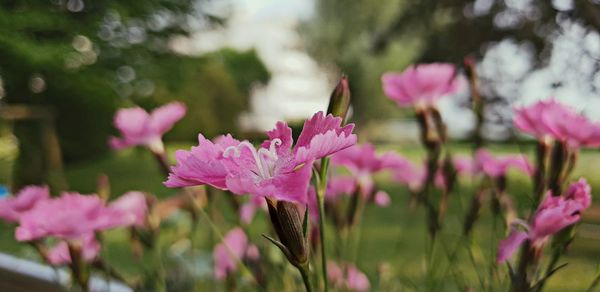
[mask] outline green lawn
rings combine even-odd
[[[460,239],[463,212],[472,195],[472,181],[462,179],[452,199],[450,210],[444,222],[444,230],[436,242],[430,276],[426,276],[426,264],[425,260],[426,240],[423,210],[409,208],[407,189],[394,184],[385,176],[380,176],[377,184],[392,196],[392,206],[385,208],[370,206],[366,209],[360,237],[339,242],[330,241],[328,247],[332,254],[337,254],[342,245],[356,248],[357,252],[344,251],[345,259],[355,258],[359,267],[367,272],[374,288],[380,280],[383,290],[423,290],[446,291],[463,290],[467,285],[477,291],[490,289],[479,284],[479,275],[487,275],[492,267],[483,259],[489,259],[498,241],[504,234],[500,222],[495,233],[487,206],[475,231],[475,239],[469,243]],[[97,175],[104,173],[110,177],[113,196],[131,190],[143,190],[165,198],[175,192],[163,186],[164,176],[160,174],[153,157],[141,149],[133,149],[111,154],[99,160],[67,167],[66,176],[71,189],[85,193],[94,192]],[[564,261],[570,263],[563,269],[546,286],[548,291],[579,291],[588,286],[600,261],[600,231],[594,231],[594,225],[585,225]],[[148,259],[136,260],[132,255],[128,242],[127,232],[121,231],[110,231],[105,238],[106,247],[104,252],[111,264],[126,275],[134,277],[143,271]],[[183,262],[192,262],[198,277],[210,277],[208,262],[211,243],[214,239],[207,222],[200,221],[196,240],[202,251],[195,252],[193,258],[184,258]],[[181,247],[189,243],[185,238],[189,229],[189,224],[177,224],[173,220],[166,223],[164,242],[173,261],[182,261]],[[595,174],[600,168],[600,152],[583,152],[574,176],[585,175],[595,189],[600,191],[600,176]],[[517,173],[511,173],[509,180],[509,191],[521,207],[529,201],[531,186],[527,179]],[[12,239],[11,228],[5,225],[0,242],[0,250],[28,257],[36,257],[29,248],[18,245]],[[263,215],[249,231],[251,240],[261,245],[264,255],[277,259],[279,255],[272,250],[265,252],[266,241],[259,236],[270,231]],[[216,204],[225,216],[214,222],[224,231],[234,226],[235,221],[228,204],[222,196],[217,196]],[[496,153],[524,153],[532,156],[532,146],[497,145],[491,148]],[[416,160],[423,156],[422,152],[415,148],[400,148],[400,152]],[[7,182],[10,162],[1,161],[0,182]],[[497,280],[508,284],[506,266],[501,266],[497,272]],[[458,144],[452,147],[454,153],[468,153],[468,147]],[[457,251],[454,264],[448,265],[447,257],[453,250]],[[466,252],[468,243],[472,245],[474,262]],[[168,149],[186,148],[190,145],[172,144]],[[329,239],[334,239],[340,233],[329,230]],[[379,276],[382,270],[390,274],[389,279]],[[399,146],[383,145],[380,149],[393,149]],[[207,282],[196,287],[207,288]],[[463,283],[457,287],[453,283]],[[600,196],[594,198],[600,202]]]

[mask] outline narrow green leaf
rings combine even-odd
[[[303,224],[303,232],[304,238],[307,238],[308,223],[309,215],[309,210],[308,205],[306,205],[304,217]]]

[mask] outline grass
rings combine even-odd
[[[345,242],[329,242],[328,248],[333,255],[341,245],[351,245],[357,247],[358,253],[346,253],[346,259],[354,259],[358,266],[368,274],[373,286],[386,291],[424,290],[435,291],[459,291],[468,286],[477,291],[492,289],[479,284],[479,276],[486,275],[491,268],[489,261],[499,240],[505,235],[501,227],[494,232],[489,208],[485,207],[475,231],[474,240],[460,240],[463,213],[473,193],[473,182],[463,178],[453,197],[449,212],[443,223],[444,230],[438,239],[434,248],[433,272],[428,275],[424,256],[426,251],[425,216],[423,210],[410,208],[406,188],[393,184],[385,175],[377,178],[379,187],[387,191],[392,197],[392,206],[385,208],[370,206],[366,209],[359,239]],[[172,195],[174,191],[163,186],[164,177],[159,171],[152,156],[139,148],[111,154],[101,159],[81,164],[68,166],[65,173],[71,189],[84,193],[94,192],[97,176],[103,173],[110,177],[112,194],[116,196],[130,190],[144,190],[162,198]],[[600,234],[593,225],[585,225],[563,261],[570,263],[555,275],[546,287],[548,291],[583,291],[590,283],[600,260]],[[164,245],[172,261],[178,263],[172,272],[183,280],[182,274],[189,273],[202,279],[210,278],[210,257],[211,247],[218,237],[211,233],[207,224],[201,222],[197,233],[200,249],[190,256],[184,250],[189,244],[187,237],[190,225],[176,218],[165,223]],[[105,237],[104,253],[110,264],[129,277],[137,277],[145,272],[152,259],[145,257],[138,260],[132,254],[128,241],[128,233],[122,230],[109,231]],[[595,175],[600,169],[600,153],[588,151],[582,153],[574,177],[585,176],[592,185],[592,189],[600,189],[600,176]],[[524,176],[511,172],[509,179],[509,192],[520,206],[527,206],[532,187]],[[11,226],[2,226],[1,231],[0,247],[2,251],[30,258],[36,258],[31,250],[13,241]],[[261,246],[262,255],[281,262],[280,255],[264,248],[268,246],[259,234],[270,232],[265,216],[261,216],[249,231],[250,239]],[[228,230],[235,225],[235,217],[225,199],[219,194],[216,204],[224,216],[214,221],[223,230]],[[524,153],[532,157],[533,149],[530,145],[497,145],[490,148],[497,153]],[[412,159],[417,160],[424,156],[418,148],[406,148],[399,151]],[[10,162],[0,160],[0,182],[7,182]],[[496,283],[508,283],[506,266],[500,266],[497,272]],[[183,283],[184,287],[194,286],[200,290],[213,288],[208,280],[200,283]],[[452,146],[452,153],[465,154],[469,151],[467,146],[457,144]],[[169,149],[188,149],[188,144],[171,144]],[[448,257],[456,249],[457,253],[454,263],[448,265]],[[329,228],[327,238],[334,239],[338,233]],[[396,145],[382,145],[380,149],[396,149]],[[470,244],[473,248],[473,254],[469,255],[466,248]]]

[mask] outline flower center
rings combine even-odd
[[[278,138],[274,138],[270,143],[269,149],[261,148],[257,151],[255,147],[251,143],[247,141],[242,142],[236,146],[231,146],[226,148],[223,153],[223,157],[227,158],[232,156],[238,158],[241,154],[241,149],[245,147],[251,152],[256,164],[257,169],[257,173],[255,172],[261,178],[265,179],[273,177],[275,168],[276,162],[278,158],[275,147],[281,145],[282,141]]]

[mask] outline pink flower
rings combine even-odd
[[[112,148],[119,149],[140,145],[150,148],[154,152],[161,153],[165,150],[162,141],[162,135],[171,129],[175,123],[184,117],[186,113],[186,106],[180,102],[173,102],[155,109],[150,114],[140,107],[121,109],[117,111],[114,120],[114,125],[120,132],[123,138],[111,137],[109,142]]]
[[[378,155],[375,150],[375,147],[371,144],[365,144],[361,145],[355,145],[332,155],[331,160],[332,165],[344,166],[351,172],[357,183],[360,187],[363,196],[368,197],[373,191],[374,184],[373,179],[373,175],[385,169],[393,167],[385,160],[397,158],[395,153],[391,152],[382,155]]]
[[[496,177],[505,176],[509,168],[515,168],[530,176],[534,173],[534,168],[525,155],[516,155],[494,156],[487,150],[481,149],[475,153],[475,158],[474,160],[467,157],[457,157],[453,159],[453,165],[458,174],[465,174],[475,175],[481,173],[491,177]]]
[[[221,280],[225,279],[230,274],[238,270],[238,262],[240,262],[247,258],[256,260],[259,256],[257,247],[249,243],[247,236],[242,229],[238,227],[233,229],[226,234],[222,242],[216,246],[213,252],[214,268],[214,275],[216,279]]]
[[[179,187],[195,185],[208,184],[221,189],[227,189],[236,194],[249,194],[293,202],[306,203],[306,194],[311,174],[311,169],[313,161],[332,154],[356,144],[356,135],[352,134],[353,124],[341,127],[342,119],[331,115],[324,116],[322,112],[318,112],[310,119],[306,121],[297,142],[293,148],[292,130],[283,122],[278,122],[275,129],[266,133],[269,138],[257,149],[248,141],[238,141],[229,136],[224,136],[212,142],[205,139],[200,135],[200,145],[189,151],[177,151],[177,165],[173,168],[165,185],[169,187]]]
[[[9,222],[17,222],[21,214],[33,208],[36,204],[49,198],[49,189],[45,186],[27,186],[20,191],[15,197],[4,197],[0,199],[0,218],[1,218]]]
[[[397,182],[408,185],[412,189],[418,189],[422,184],[426,175],[425,169],[418,167],[404,157],[398,154],[392,153],[387,153],[384,160],[385,167],[391,169],[392,173],[392,179]]]
[[[592,200],[591,191],[591,186],[587,182],[586,178],[580,178],[577,182],[573,182],[568,188],[565,195],[566,199],[570,199],[575,201],[581,204],[582,208],[585,209],[589,208],[591,205],[591,198]]]
[[[94,234],[89,233],[84,235],[80,238],[73,240],[71,240],[71,244],[78,245],[81,249],[81,256],[85,262],[92,262],[99,256],[101,248],[100,244],[95,238]],[[47,259],[52,265],[56,266],[70,264],[72,260],[69,250],[67,241],[60,241],[58,244],[49,250],[47,255]]]
[[[530,176],[533,174],[533,167],[527,159],[526,155],[509,155],[501,157],[495,157],[488,151],[480,148],[475,155],[475,169],[479,172],[481,172],[491,177],[505,176],[507,171],[510,167],[514,167]]]
[[[380,190],[375,193],[373,200],[375,204],[382,207],[386,207],[390,205],[391,203],[391,199],[388,193]]]
[[[570,147],[576,149],[582,146],[596,147],[600,146],[600,124],[592,122],[572,108],[560,103],[552,98],[545,101],[540,101],[532,105],[515,109],[514,125],[520,130],[534,136],[540,140],[544,140],[550,138],[561,141]]]
[[[442,63],[434,63],[432,64],[426,64],[414,65],[408,68],[403,73],[387,73],[382,76],[383,91],[388,97],[396,102],[399,107],[403,107],[420,105],[431,106],[435,104],[439,98],[456,93],[462,88],[465,82],[464,78],[457,78],[454,65]]]
[[[366,275],[359,270],[353,264],[347,263],[343,263],[341,267],[332,261],[328,261],[327,265],[328,273],[328,277],[330,281],[336,288],[341,289],[352,291],[368,291],[370,288],[370,283]]]
[[[250,224],[254,217],[257,210],[261,210],[266,211],[267,209],[267,204],[265,200],[261,197],[257,196],[251,196],[248,201],[240,206],[239,213],[240,219],[242,223],[246,224]]]
[[[540,205],[531,220],[530,225],[520,221],[516,221],[525,227],[526,231],[513,230],[508,238],[500,242],[497,258],[497,262],[501,263],[507,260],[525,240],[529,240],[534,248],[541,248],[550,236],[571,225],[575,224],[581,219],[580,214],[588,207],[591,202],[591,195],[589,187],[585,181],[579,180],[578,182],[572,183],[567,192],[565,197],[557,196],[552,196],[549,191],[544,200]]]
[[[75,239],[87,234],[102,230],[124,225],[128,222],[123,219],[122,212],[105,207],[103,201],[96,195],[83,195],[76,193],[63,193],[61,197],[45,200],[38,203],[31,209],[20,216],[19,221],[19,225],[16,231],[16,239],[19,241],[29,241],[51,236],[64,239]]]
[[[148,207],[146,197],[143,192],[135,191],[131,191],[126,193],[120,197],[116,200],[110,203],[109,208],[116,211],[121,214],[123,222],[121,226],[126,226],[130,225],[140,227],[144,226],[146,222],[146,216],[148,211]]]
[[[457,173],[466,175],[471,174],[471,175],[476,173],[477,172],[477,168],[476,164],[471,158],[465,157],[455,157],[453,160],[453,165]]]

